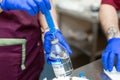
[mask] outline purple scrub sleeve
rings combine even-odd
[[[102,4],[108,4],[113,6],[116,10],[120,10],[120,0],[102,0]]]

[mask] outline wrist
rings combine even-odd
[[[113,38],[120,38],[120,33],[119,28],[118,28],[114,26],[110,26],[107,31],[106,34],[108,40],[109,40]]]
[[[47,28],[42,29],[42,33],[43,35],[47,32],[51,30],[47,27]],[[54,28],[57,30],[59,30],[59,28],[57,27]]]
[[[43,35],[50,30],[49,29],[48,27],[43,29],[42,27],[42,33]]]
[[[109,40],[115,38],[120,38],[120,34],[113,37],[114,36],[108,36],[107,39]]]

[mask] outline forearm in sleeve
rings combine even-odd
[[[120,37],[120,33],[118,23],[118,18],[117,13],[114,7],[110,5],[104,4],[102,4],[100,8],[99,16],[103,31],[104,31],[108,40],[112,38],[116,38]]]

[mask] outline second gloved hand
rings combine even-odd
[[[114,64],[115,59],[116,59],[116,63],[115,67],[116,65],[116,70],[120,72],[120,38],[113,38],[109,40],[108,43],[108,44],[102,55],[102,62],[105,70],[112,71]]]
[[[47,59],[49,55],[51,50],[51,40],[55,39],[54,38],[52,34],[51,35],[50,31],[49,31],[45,33],[44,40],[44,49],[46,53],[46,57]],[[70,55],[72,52],[69,46],[63,36],[60,30],[57,30],[54,35],[55,35],[55,37],[59,40],[60,44],[64,46],[64,47]]]
[[[27,12],[31,15],[34,15],[37,14],[40,10],[43,14],[45,11],[46,10],[50,10],[51,8],[51,6],[49,0],[2,0],[1,4],[1,8],[4,10],[23,10]]]

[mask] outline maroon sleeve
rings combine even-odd
[[[115,0],[102,0],[102,2],[100,3],[104,4],[108,4],[113,6],[116,10],[120,10],[120,4]],[[118,0],[119,1],[120,3],[120,0]]]

